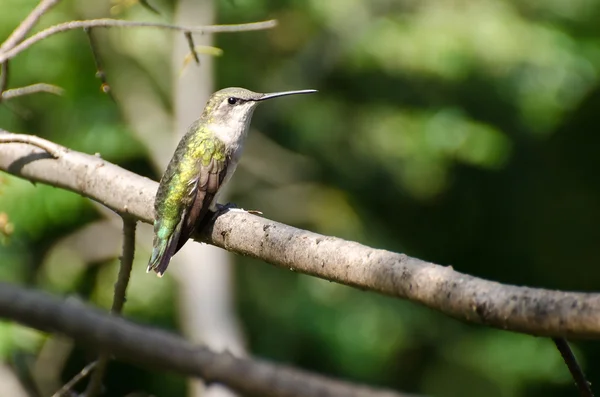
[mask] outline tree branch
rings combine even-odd
[[[7,88],[8,84],[9,63],[10,62],[6,61],[2,63],[0,63],[0,103],[4,100],[5,92]]]
[[[122,318],[104,314],[75,300],[62,301],[50,295],[0,282],[0,316],[15,320],[37,329],[62,333],[81,343],[104,349],[124,361],[152,368],[173,371],[186,375],[200,377],[211,383],[222,383],[245,395],[268,397],[408,397],[393,391],[378,390],[328,378],[307,372],[256,360],[236,358],[227,353],[215,353],[204,347],[199,347],[169,333],[137,325]]]
[[[11,34],[0,47],[0,52],[4,52],[12,48],[20,42],[35,25],[44,14],[60,1],[58,0],[42,0]]]
[[[117,282],[115,283],[114,297],[111,309],[111,314],[121,314],[124,305],[126,301],[126,292],[129,282],[134,259],[135,247],[136,220],[127,216],[123,216],[123,235],[122,254],[120,260],[120,264]]]
[[[98,362],[99,361],[93,361],[85,366],[82,370],[78,373],[55,393],[51,397],[63,397],[69,393],[72,388],[94,370]]]
[[[198,239],[239,254],[257,258],[280,267],[355,287],[417,302],[463,321],[540,336],[579,338],[600,338],[600,294],[567,292],[505,285],[456,272],[450,267],[445,267],[400,254],[371,248],[363,245],[298,229],[247,213],[231,212],[221,215]],[[144,222],[151,223],[153,219],[153,204],[157,183],[116,166],[97,157],[65,149],[58,159],[52,159],[38,148],[16,143],[0,145],[0,169],[32,181],[45,183],[76,192],[95,200],[120,213],[127,213]]]
[[[194,40],[192,35],[191,32],[184,32],[184,35],[188,44],[189,50],[190,48],[190,53],[192,54],[196,64],[200,65],[200,61],[199,56],[195,48]]]
[[[7,90],[1,92],[1,101],[8,100],[18,97],[42,92],[57,95],[62,95],[64,91],[62,88],[54,85],[43,83],[38,83],[30,85]]]
[[[38,147],[38,148],[42,149],[54,158],[58,158],[62,152],[68,150],[61,146],[54,143],[32,135],[8,133],[0,128],[0,144],[5,143],[22,143]]]
[[[594,397],[590,382],[588,382],[582,369],[578,363],[576,358],[566,339],[564,338],[552,338],[564,361],[568,368],[575,383],[578,388],[581,397]]]
[[[83,28],[84,32],[86,33],[92,54],[93,59],[96,67],[96,77],[102,82],[100,87],[103,93],[107,94],[111,100],[115,101],[114,97],[112,94],[112,89],[107,80],[106,74],[104,70],[103,64],[99,49],[97,45],[91,28]]]
[[[120,314],[126,300],[126,292],[129,281],[133,263],[135,250],[135,242],[136,220],[127,216],[122,216],[123,226],[123,240],[118,277],[115,285],[113,301],[111,309],[111,314]],[[99,357],[97,366],[92,376],[85,393],[86,397],[94,397],[99,394],[106,369],[110,358],[110,354],[106,352],[102,352]]]
[[[160,23],[121,20],[113,19],[92,19],[94,20],[71,21],[55,25],[35,34],[12,48],[8,48],[4,51],[0,51],[0,64],[14,57],[36,43],[43,40],[52,35],[71,30],[88,28],[107,28],[111,27],[132,28],[154,28],[194,33],[208,33],[235,32],[261,30],[272,28],[277,25],[275,20],[243,24],[190,27]]]

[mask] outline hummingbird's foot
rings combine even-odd
[[[195,228],[197,232],[202,232],[206,228],[208,224],[215,222],[219,216],[225,213],[230,211],[235,212],[241,212],[248,213],[256,215],[262,215],[262,212],[254,210],[249,210],[247,211],[241,208],[237,208],[235,204],[231,203],[225,204],[216,204],[216,211],[209,210],[209,212],[201,221],[197,223]]]
[[[233,212],[239,212],[248,213],[256,215],[262,215],[262,211],[252,210],[245,210],[241,208],[238,208],[235,204],[230,202],[231,203],[223,204],[217,204],[217,210],[214,214],[213,216],[213,220],[214,220],[219,216],[225,213],[230,211]]]
[[[215,216],[217,216],[229,211],[233,211],[238,210],[237,205],[231,202],[225,204],[221,204],[217,203],[216,205],[217,211],[215,212]]]

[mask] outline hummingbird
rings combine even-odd
[[[312,89],[269,93],[258,93],[242,88],[232,87],[217,91],[208,99],[201,117],[192,123],[178,145],[160,182],[154,205],[155,214],[153,248],[147,271],[154,270],[161,278],[166,270],[172,257],[188,240],[198,224],[209,216],[216,216],[224,206],[218,204],[217,199],[232,176],[240,159],[253,112],[259,103],[266,100],[290,95],[314,93],[318,91]]]

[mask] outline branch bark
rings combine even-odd
[[[239,254],[257,258],[277,266],[358,288],[417,302],[463,321],[540,336],[576,338],[600,338],[600,294],[568,292],[505,285],[456,272],[450,267],[441,266],[402,254],[372,248],[359,244],[302,230],[246,213],[230,212],[222,215],[195,239],[209,243]],[[64,149],[56,160],[36,147],[18,143],[0,144],[0,169],[32,181],[45,183],[73,191],[95,200],[120,213],[127,213],[149,224],[153,218],[153,202],[157,183],[123,169],[98,157]]]
[[[307,372],[256,360],[235,358],[227,353],[215,353],[204,347],[197,347],[182,339],[165,332],[138,325],[118,317],[104,314],[75,300],[62,301],[50,295],[0,282],[0,316],[15,320],[37,329],[62,333],[83,344],[101,348],[122,360],[143,366],[172,371],[187,375],[200,377],[211,383],[223,383],[247,396],[278,397],[407,397],[407,395],[385,390],[378,390],[328,378]]]

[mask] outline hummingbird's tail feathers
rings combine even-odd
[[[155,237],[154,245],[151,257],[147,268],[147,272],[154,270],[160,278],[162,277],[167,269],[173,255],[177,252],[181,233],[183,221],[180,221],[174,231],[166,238],[160,238],[158,234]]]
[[[173,238],[173,234],[169,239],[165,240],[161,240],[157,241],[155,246],[153,249],[151,258],[147,268],[147,272],[154,270],[160,278],[161,278],[168,267],[170,262],[171,258],[174,254],[175,249],[177,245],[177,241]]]

